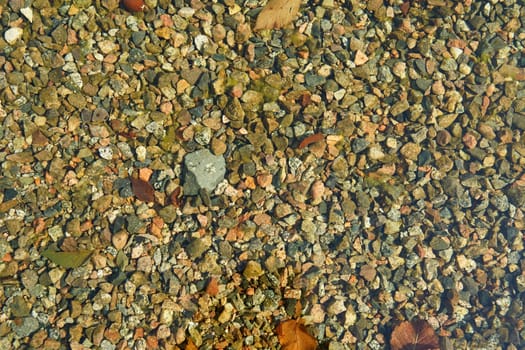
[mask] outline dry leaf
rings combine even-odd
[[[72,252],[57,252],[49,248],[43,251],[41,255],[47,258],[57,265],[66,268],[75,268],[80,266],[92,255],[92,251],[83,250]]]
[[[306,329],[303,324],[302,324],[296,320],[288,320],[279,324],[276,330],[279,340],[283,350],[315,350],[317,347],[317,342],[314,337],[307,333]]]
[[[176,187],[169,197],[170,199],[170,203],[174,206],[178,208],[182,206],[182,200],[181,191],[181,187]]]
[[[408,12],[409,12],[410,8],[411,5],[410,0],[405,0],[400,6],[400,8],[402,12],[403,16],[407,16]]]
[[[135,196],[140,200],[144,202],[154,202],[155,200],[154,193],[154,189],[151,184],[147,182],[140,179],[131,177],[132,190]]]
[[[411,322],[405,321],[398,325],[392,332],[390,343],[392,350],[439,350],[439,339],[434,330],[426,320],[416,320]]]
[[[320,133],[316,133],[309,136],[302,140],[298,147],[300,149],[302,149],[313,143],[318,142],[324,139],[324,135]]]
[[[260,13],[257,18],[254,30],[255,31],[266,29],[278,29],[283,27],[290,23],[294,19],[300,8],[301,0],[270,0]]]

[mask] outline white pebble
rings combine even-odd
[[[463,52],[463,50],[459,48],[455,47],[451,47],[450,50],[450,52],[454,58],[454,59],[458,59],[459,57]]]
[[[107,146],[108,147],[102,147],[97,151],[99,151],[99,155],[104,159],[108,160],[112,160],[113,156],[113,151],[111,147]]]
[[[194,40],[194,43],[197,50],[201,51],[205,45],[209,43],[209,41],[208,36],[200,34],[202,35],[197,35]]]
[[[183,7],[178,11],[178,15],[184,18],[190,18],[194,15],[195,11],[196,10],[190,7]]]
[[[334,98],[338,101],[342,99],[345,95],[346,94],[346,90],[345,89],[341,89],[334,92]]]
[[[145,147],[141,145],[136,148],[136,152],[137,160],[140,162],[144,162],[146,159],[147,151]]]
[[[4,37],[7,43],[13,45],[11,44],[15,44],[17,41],[17,40],[21,38],[23,34],[23,29],[18,27],[8,29],[4,34]]]
[[[33,12],[31,8],[29,7],[23,7],[25,8],[21,8],[20,11],[25,18],[31,23],[32,23],[33,19]]]

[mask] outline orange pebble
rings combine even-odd
[[[122,3],[125,8],[126,9],[131,12],[139,12],[144,10],[145,8],[145,4],[143,0],[123,0]]]

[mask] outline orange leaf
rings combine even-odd
[[[140,200],[144,202],[154,202],[155,199],[154,194],[154,189],[151,184],[143,180],[136,178],[131,177],[132,190],[135,196]]]
[[[304,148],[308,146],[313,143],[318,142],[324,139],[324,135],[320,133],[316,133],[309,136],[302,140],[298,147],[300,149]]]
[[[303,324],[295,320],[288,320],[279,324],[276,330],[279,340],[283,350],[315,350],[317,347],[317,342],[314,337],[307,333],[306,329]]]
[[[411,322],[405,321],[395,327],[392,333],[390,343],[392,350],[440,350],[439,339],[434,330],[426,320],[416,320]]]
[[[301,0],[270,0],[259,14],[257,18],[254,30],[255,31],[266,29],[278,29],[283,27],[290,23],[294,19],[300,8]]]

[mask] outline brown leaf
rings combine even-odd
[[[408,12],[409,12],[410,8],[411,5],[410,0],[405,0],[400,6],[400,8],[402,12],[403,16],[407,16]]]
[[[307,333],[306,329],[303,324],[295,320],[288,320],[279,324],[276,330],[279,340],[283,350],[315,350],[317,347],[317,342],[314,337]]]
[[[176,187],[170,195],[169,197],[170,199],[170,203],[174,206],[178,208],[182,206],[182,200],[181,191],[181,187],[179,186],[180,187]]]
[[[140,200],[144,202],[154,202],[155,200],[154,193],[154,189],[151,184],[143,180],[136,178],[131,177],[132,190],[135,196]]]
[[[434,330],[426,320],[415,320],[411,322],[405,321],[395,327],[392,333],[390,343],[392,350],[439,350],[439,339]]]
[[[255,31],[266,29],[278,29],[283,27],[290,23],[294,19],[300,8],[301,0],[270,0],[259,14],[257,18],[254,30]]]
[[[318,142],[324,139],[324,135],[320,133],[316,133],[309,136],[302,140],[298,147],[300,149],[304,148],[308,146],[313,143]]]

